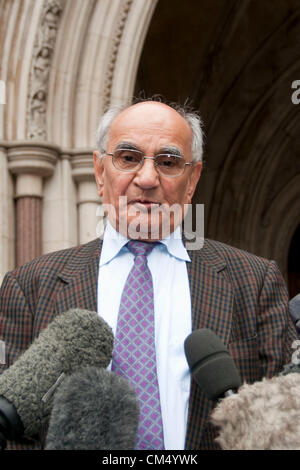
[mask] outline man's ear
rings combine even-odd
[[[191,170],[191,174],[188,183],[187,193],[188,199],[188,203],[190,204],[195,191],[196,187],[201,175],[202,169],[202,162],[198,162],[193,165],[193,166]]]
[[[96,180],[97,188],[99,196],[102,197],[103,195],[103,189],[104,183],[103,179],[104,165],[104,160],[105,159],[101,158],[101,154],[98,150],[93,152],[94,166],[95,178]]]

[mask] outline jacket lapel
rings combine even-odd
[[[214,249],[210,246],[211,242],[206,241],[204,246],[201,250],[189,251],[192,263],[187,263],[190,285],[192,316],[192,329],[208,328],[215,332],[218,337],[223,341],[225,345],[228,345],[230,335],[233,309],[233,294],[230,281],[226,277],[226,264],[216,253]],[[186,439],[186,449],[193,449],[199,448],[204,423],[212,407],[213,403],[207,399],[199,386],[192,379],[189,406],[188,423]]]
[[[59,279],[63,284],[57,296],[55,309],[57,314],[68,310],[72,308],[80,308],[92,311],[97,311],[97,287],[99,260],[100,253],[102,245],[102,241],[97,239],[87,245],[83,245],[81,250],[71,260],[65,267],[63,271],[58,274]]]

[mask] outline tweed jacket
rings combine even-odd
[[[192,262],[187,264],[190,287],[192,314],[192,329],[210,328],[219,336],[228,348],[240,372],[243,381],[250,383],[259,380],[264,376],[270,377],[280,371],[286,363],[290,362],[292,342],[298,337],[288,311],[288,296],[284,281],[275,263],[221,243],[206,239],[202,250],[188,251]],[[56,315],[75,307],[97,311],[97,283],[99,260],[102,244],[101,240],[97,239],[84,245],[44,255],[7,274],[4,278],[0,292],[0,338],[6,343],[6,364],[2,366],[2,370],[11,365]],[[198,385],[192,379],[189,406],[186,440],[186,449],[219,449],[215,441],[216,431],[210,423],[209,415],[214,405],[212,401],[208,400]],[[26,446],[11,444],[11,448],[31,448],[27,442]]]

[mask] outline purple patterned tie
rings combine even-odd
[[[136,241],[129,241],[126,246],[135,255],[134,264],[125,283],[121,299],[116,333],[115,338],[112,365],[112,370],[124,377],[132,384],[136,391],[140,407],[140,416],[136,449],[152,449],[159,450],[164,449],[163,431],[156,366],[153,290],[152,276],[147,264],[147,256],[154,247],[155,243]]]

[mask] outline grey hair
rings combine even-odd
[[[198,113],[191,111],[184,106],[181,106],[175,103],[165,103],[179,113],[185,120],[190,127],[192,132],[192,161],[202,161],[203,151],[203,143],[204,137],[202,127],[202,121]],[[105,152],[108,139],[109,129],[114,119],[124,110],[131,106],[133,104],[125,104],[112,106],[103,114],[100,120],[97,131],[97,148],[101,153]],[[164,102],[152,99],[146,99],[137,102],[144,102],[150,101]]]

